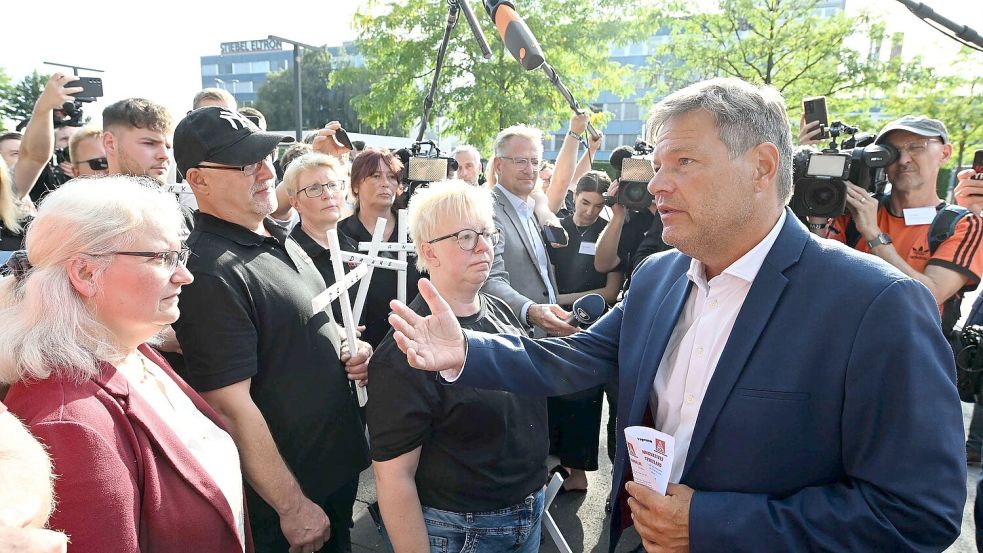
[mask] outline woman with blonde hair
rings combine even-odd
[[[57,478],[55,488],[58,503],[48,525],[69,535],[73,551],[92,551],[185,553],[189,545],[200,551],[237,553],[253,549],[246,529],[240,466],[237,448],[212,409],[146,343],[178,317],[178,294],[193,279],[185,267],[190,251],[179,241],[184,229],[177,201],[150,180],[116,176],[72,181],[46,196],[26,236],[27,251],[16,252],[7,263],[13,274],[0,280],[0,382],[12,385],[4,402],[48,449]]]

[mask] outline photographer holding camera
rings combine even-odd
[[[965,292],[975,289],[983,272],[983,257],[976,256],[981,240],[983,223],[977,215],[948,207],[951,217],[950,228],[932,230],[938,217],[942,217],[948,206],[938,195],[936,185],[939,170],[951,157],[952,149],[945,126],[939,121],[922,116],[906,116],[886,124],[874,142],[897,151],[897,157],[884,168],[892,191],[879,199],[870,195],[867,190],[847,181],[846,200],[847,213],[829,223],[810,218],[810,230],[822,236],[824,229],[829,237],[845,243],[855,249],[875,255],[927,286],[940,306],[943,329],[948,336],[959,317],[959,304]]]
[[[14,200],[20,202],[30,195],[35,201],[43,194],[58,187],[72,177],[72,167],[63,154],[55,158],[56,147],[67,148],[69,135],[65,120],[61,115],[64,104],[74,102],[73,94],[83,91],[82,87],[66,87],[78,77],[56,73],[49,78],[42,93],[35,103],[31,118],[24,131],[20,146],[20,157],[14,168]],[[63,135],[57,138],[65,144],[56,144],[56,133]],[[37,184],[42,185],[32,194]]]

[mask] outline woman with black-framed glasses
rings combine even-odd
[[[312,260],[323,278],[327,287],[336,282],[327,241],[327,231],[336,228],[344,206],[344,195],[347,184],[344,170],[336,158],[321,153],[311,152],[302,155],[291,161],[284,174],[283,180],[280,186],[286,193],[290,205],[298,214],[301,221],[292,228],[291,235]]]
[[[17,251],[8,262],[9,275],[0,280],[0,384],[12,385],[3,401],[47,448],[53,463],[57,504],[48,524],[70,535],[72,550],[184,553],[190,543],[202,551],[233,553],[253,550],[245,515],[242,475],[237,447],[218,416],[147,343],[178,318],[178,298],[182,287],[193,280],[185,265],[191,252],[181,242],[183,219],[175,198],[148,179],[117,176],[73,180],[46,196],[27,234],[27,251]]]
[[[538,552],[548,449],[546,399],[445,384],[437,375],[412,369],[389,333],[370,361],[368,428],[378,496],[386,532],[396,551]],[[463,328],[493,333],[525,335],[520,321],[504,301],[479,291],[489,275],[500,233],[494,225],[491,191],[457,180],[434,183],[416,192],[409,203],[409,229],[417,251],[417,265],[430,273],[430,282],[447,301]],[[408,305],[422,316],[430,313],[422,296]]]

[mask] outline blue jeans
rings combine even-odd
[[[423,512],[429,538],[431,553],[538,553],[540,544],[541,532],[541,519],[544,508],[544,490],[540,489],[527,497],[523,502],[500,510],[484,512],[461,513],[445,511],[424,506]]]

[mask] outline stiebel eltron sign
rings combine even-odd
[[[270,51],[275,50],[282,50],[282,45],[281,41],[273,39],[261,39],[256,40],[229,42],[221,43],[221,53],[226,54],[248,52]]]

